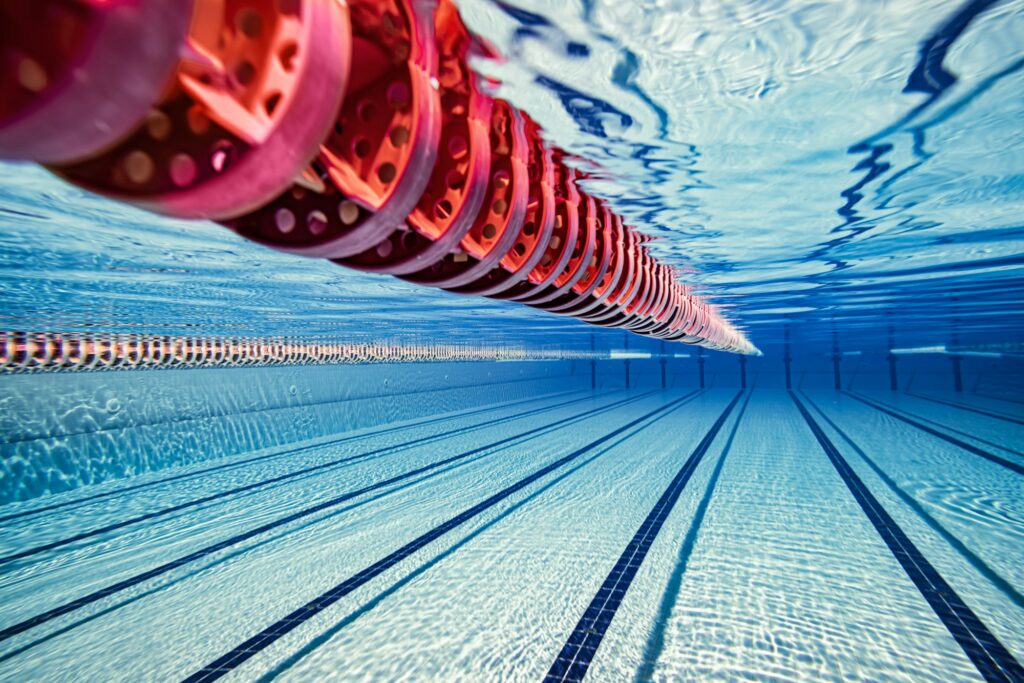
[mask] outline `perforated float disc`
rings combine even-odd
[[[339,264],[363,270],[401,275],[423,270],[453,251],[470,230],[483,205],[487,188],[491,158],[489,134],[493,101],[478,90],[475,76],[467,67],[467,58],[475,45],[451,4],[444,2],[437,11],[436,32],[439,49],[438,77],[442,118],[439,148],[429,182],[410,216],[381,241],[357,255],[337,260]]]
[[[169,215],[220,219],[253,210],[286,189],[307,165],[335,119],[347,76],[350,39],[347,16],[340,3],[317,0],[290,0],[285,10],[274,0],[229,0],[214,2],[198,1],[189,39],[189,57],[178,65],[176,86],[129,137],[99,156],[53,169],[84,187]]]
[[[512,247],[522,227],[527,206],[529,180],[527,171],[528,151],[523,118],[505,102],[500,100],[495,102],[492,112],[490,136],[491,145],[491,168],[483,206],[470,230],[459,243],[459,249],[423,270],[404,276],[408,281],[439,287],[454,288],[476,280],[496,265]]]
[[[0,157],[33,160],[45,163],[64,163],[99,153],[131,133],[155,105],[171,79],[186,40],[193,4],[180,0],[3,0],[0,4]]]
[[[498,264],[476,280],[453,290],[463,294],[492,295],[504,292],[525,279],[539,262],[553,233],[555,204],[553,184],[555,171],[553,155],[540,138],[539,129],[530,119],[526,118],[526,131],[529,151],[528,168],[529,188],[526,212],[519,235],[511,249],[504,255]]]
[[[555,204],[552,234],[537,263],[525,279],[509,289],[490,295],[494,298],[521,301],[542,292],[558,278],[569,264],[580,233],[579,210],[579,194],[574,181],[573,173],[556,156],[554,172],[554,196]]]
[[[375,246],[401,225],[420,199],[433,169],[441,123],[439,97],[434,81],[437,65],[437,48],[434,42],[432,7],[398,0],[353,0],[349,2],[352,26],[352,78],[342,107],[313,164],[312,182],[300,183],[260,209],[227,224],[242,235],[278,249],[309,256],[340,258],[354,256]]]

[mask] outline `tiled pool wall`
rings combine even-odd
[[[761,357],[744,357],[710,352],[702,357],[691,350],[689,358],[668,358],[665,363],[665,381],[669,388],[699,386],[702,360],[705,389],[740,387],[745,378],[747,387],[785,389],[787,375],[783,353],[771,353]],[[963,356],[958,359],[961,391],[997,398],[1021,399],[1024,394],[1024,361],[1019,359]],[[957,369],[951,356],[922,354],[895,356],[895,377],[898,391],[955,391]],[[845,391],[891,390],[890,356],[883,353],[841,356],[839,362],[840,385]],[[830,355],[825,351],[814,354],[793,354],[788,372],[792,389],[826,389],[835,387],[835,365]],[[659,386],[662,372],[661,358],[628,360],[628,374],[631,387]],[[625,385],[627,361],[617,360],[597,363],[598,387]]]
[[[153,471],[395,422],[490,403],[523,399],[543,393],[591,389],[590,369],[571,361],[530,362],[413,363],[388,365],[354,365],[131,371],[0,376],[0,503],[21,500]]]
[[[724,354],[693,354],[689,357],[591,361],[424,363],[353,366],[312,366],[143,371],[7,376],[0,381],[0,503],[31,498],[168,468],[291,444],[433,414],[564,391],[646,389],[699,387],[702,362],[705,388],[753,387],[786,389],[786,370],[782,354],[746,359]],[[1013,399],[1024,385],[1024,362],[1008,359],[966,357],[960,360],[960,382],[964,392]],[[954,391],[956,382],[953,362],[946,356],[900,356],[895,363],[899,390]],[[839,367],[842,389],[859,391],[889,390],[891,380],[889,358],[883,354],[841,357]],[[789,367],[790,385],[795,389],[834,388],[835,364],[826,353],[793,356]]]

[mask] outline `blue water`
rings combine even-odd
[[[583,350],[618,359],[230,368],[0,375],[0,681],[175,681],[200,672],[243,680],[551,680],[890,681],[1024,681],[1024,339],[1021,207],[1024,196],[1024,2],[733,2],[461,0],[465,20],[506,58],[475,66],[502,81],[497,92],[528,112],[590,174],[584,184],[625,216],[766,354],[749,359],[654,342],[503,302],[448,294],[263,249],[211,224],[167,220],[81,192],[31,165],[0,164],[0,330],[321,339],[345,342],[494,344],[558,353]]]
[[[1022,151],[1024,8],[1020,2],[645,2],[509,2],[465,0],[459,4],[468,23],[507,56],[503,63],[479,61],[477,67],[503,81],[498,92],[532,115],[593,176],[583,183],[645,232],[659,237],[652,248],[689,272],[688,280],[726,310],[763,350],[780,341],[787,322],[804,343],[828,343],[835,325],[851,345],[884,344],[891,325],[899,345],[947,344],[956,335],[965,343],[1020,343]],[[575,322],[480,298],[462,298],[260,249],[213,225],[168,221],[82,193],[34,167],[4,165],[0,167],[0,302],[9,326],[26,329],[70,329],[84,325],[171,333],[294,334],[403,338],[436,335],[574,345],[584,336]]]

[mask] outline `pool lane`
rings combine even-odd
[[[1016,457],[1006,457],[989,449],[978,446],[970,442],[979,440],[968,436],[966,440],[960,438],[952,433],[950,428],[938,425],[935,419],[926,419],[872,398],[852,392],[843,392],[847,395],[893,418],[911,426],[933,437],[944,440],[963,451],[968,452],[1002,466],[1015,474],[1024,476],[1024,465],[1020,461],[1020,452],[1014,449],[1012,451]],[[1007,434],[1007,438],[1014,439],[1014,434]],[[1004,432],[1010,429],[1004,426]]]
[[[858,503],[892,553],[948,630],[974,664],[981,676],[990,683],[1014,683],[1024,680],[1024,668],[956,592],[907,536],[865,485],[794,392],[789,393],[824,451]]]
[[[977,415],[982,415],[994,419],[1019,425],[1024,425],[1024,419],[1020,415],[1016,415],[1006,412],[971,404],[960,400],[955,400],[923,394],[911,392],[904,392],[909,396],[930,402],[931,403],[952,407],[958,410],[968,412]]]
[[[465,534],[463,544],[450,554],[421,563],[422,570],[399,579],[400,589],[390,594],[391,586],[384,587],[366,606],[342,613],[312,650],[295,659],[274,664],[282,680],[322,680],[339,671],[361,680],[540,680],[619,554],[690,452],[736,392],[711,392],[678,408],[623,441],[618,439],[579,460],[563,479],[555,478],[511,513],[477,535]]]
[[[581,681],[586,674],[595,655],[639,569],[682,493],[743,394],[739,392],[728,405],[688,457],[630,541],[590,603],[559,653],[544,679],[546,683],[557,683],[569,681]]]
[[[491,496],[497,488],[511,485],[566,453],[663,405],[663,400],[652,397],[622,407],[612,413],[592,416],[571,429],[554,430],[543,439],[528,440],[495,456],[477,460],[345,514],[329,516],[235,557],[183,576],[165,589],[139,599],[1,663],[0,672],[57,672],[72,665],[87,678],[102,678],[104,671],[138,671],[140,677],[163,680],[195,671],[308,601],[451,518],[453,514]],[[370,585],[350,597],[345,603],[357,602]],[[91,652],[89,661],[81,661],[80,652]]]
[[[959,438],[964,438],[968,441],[983,448],[987,447],[1011,456],[1018,462],[1024,462],[1024,429],[986,418],[979,418],[975,415],[927,402],[914,395],[887,394],[875,392],[864,395],[891,408],[904,412],[910,417]]]
[[[956,535],[990,566],[1020,591],[1024,586],[1024,478],[1001,465],[918,428],[845,394],[822,392],[809,395],[821,409],[867,453],[875,458],[876,464],[904,491],[922,504],[947,528]]]
[[[33,611],[82,595],[81,585],[119,579],[136,572],[140,563],[164,563],[192,550],[220,540],[241,528],[248,528],[302,508],[421,465],[437,461],[437,445],[428,443],[395,453],[388,453],[335,469],[318,472],[318,476],[302,477],[243,496],[220,499],[216,506],[203,506],[145,524],[128,527],[79,547],[63,548],[35,563],[25,559],[20,567],[5,567],[0,578],[0,598],[4,599],[3,627],[28,610]],[[478,424],[481,430],[444,439],[443,449],[468,450],[487,442],[488,433],[509,434],[504,429],[522,425],[521,432],[576,415],[586,415],[599,404],[587,396],[578,402],[542,415],[550,422],[533,422],[538,415],[516,421],[495,419]],[[304,453],[300,458],[264,462],[235,474],[243,481],[257,481],[315,463],[338,459],[339,453],[328,445],[321,450]],[[80,510],[80,515],[62,515],[50,524],[60,534],[94,526],[95,518]],[[163,506],[165,499],[146,491],[134,508],[123,502],[132,511]],[[197,490],[189,495],[205,494],[202,481],[196,481]],[[170,502],[180,502],[181,494],[176,491]]]
[[[994,410],[1014,414],[1020,414],[1024,409],[1024,399],[1019,398],[1015,399],[1008,396],[999,396],[980,393],[934,392],[929,392],[930,394],[942,397],[947,397],[956,400],[965,400],[984,408],[990,408]]]
[[[942,682],[980,680],[977,671],[896,561],[824,453],[794,404],[781,392],[754,390],[718,478],[693,491],[707,501],[704,516],[679,515],[669,519],[662,536],[673,540],[668,553],[643,565],[619,612],[632,618],[614,624],[594,659],[586,681],[620,680],[927,681]]]
[[[870,491],[935,568],[1019,662],[1024,658],[1024,610],[1021,604],[1024,582],[1021,564],[1024,560],[1022,508],[1024,490],[1018,477],[983,459],[949,452],[952,447],[897,421],[874,417],[870,407],[833,392],[806,393],[806,397],[822,428]]]
[[[1018,457],[1024,460],[1024,428],[1005,422],[981,418],[971,414],[945,407],[940,403],[926,401],[924,396],[876,393],[872,393],[868,396],[906,413],[914,419],[922,420],[931,426],[940,428],[956,436],[967,438],[983,446],[990,446]]]
[[[994,569],[965,543],[965,539],[958,536],[937,519],[931,510],[903,489],[897,482],[878,466],[877,457],[866,453],[848,433],[843,430],[804,393],[799,392],[821,422],[827,433],[839,438],[834,441],[840,444],[839,450],[850,448],[877,478],[887,491],[912,512],[947,543],[987,580],[999,589],[1008,600],[1020,609],[1024,609],[1024,594]],[[852,461],[857,464],[856,458]]]
[[[356,441],[366,442],[370,439],[440,423],[454,423],[458,420],[527,404],[535,406],[546,400],[587,393],[583,390],[553,393],[463,410],[449,411],[430,416],[335,433],[295,443],[286,444],[218,459],[215,464],[201,463],[143,474],[126,480],[116,480],[89,488],[89,493],[84,495],[78,490],[11,504],[6,513],[0,515],[0,523],[75,507],[78,515],[83,508],[112,497],[122,497],[129,493],[167,485],[187,479],[206,477],[217,472],[238,468],[272,458],[294,455],[310,449]]]
[[[544,420],[507,423],[496,423],[482,433],[483,443],[464,435],[444,441],[444,456],[432,448],[422,448],[382,462],[366,462],[353,469],[308,480],[311,485],[295,485],[263,492],[260,497],[245,498],[235,509],[237,520],[232,524],[224,514],[211,519],[209,512],[195,512],[191,521],[182,519],[133,533],[128,539],[118,538],[106,544],[88,548],[92,553],[87,559],[62,557],[57,561],[24,568],[17,575],[4,576],[3,588],[11,591],[0,641],[44,621],[160,575],[200,561],[223,550],[233,549],[268,533],[286,531],[298,521],[307,523],[323,513],[336,513],[342,507],[360,507],[373,493],[379,496],[429,478],[477,458],[485,458],[519,442],[538,437],[640,400],[643,395],[613,396],[596,399],[535,416]],[[107,584],[93,591],[82,593],[82,578],[93,572]],[[136,571],[122,578],[115,569],[118,560]],[[156,561],[156,565],[137,571],[144,560]],[[18,622],[9,622],[15,615],[23,617]],[[32,581],[27,592],[24,577]],[[43,597],[24,599],[40,592]],[[75,590],[74,598],[62,595]],[[203,543],[212,536],[213,543]]]
[[[53,511],[39,526],[23,517],[7,522],[6,532],[0,540],[0,572],[9,563],[93,538],[106,535],[137,524],[146,523],[196,507],[207,507],[216,502],[241,496],[253,491],[310,476],[363,459],[386,455],[409,448],[485,429],[493,424],[493,420],[485,422],[474,420],[464,424],[450,424],[435,433],[420,434],[397,442],[380,445],[369,443],[378,438],[377,433],[361,440],[358,452],[297,468],[294,457],[276,465],[284,467],[285,471],[241,484],[237,480],[239,473],[233,471],[231,479],[222,473],[199,482],[200,486],[210,487],[211,479],[223,480],[227,486],[221,490],[204,492],[195,498],[190,486],[173,494],[185,497],[169,505],[154,506],[141,496],[135,496],[145,508],[132,512],[133,501],[120,499],[114,509],[121,518],[108,520],[70,534],[67,528],[81,525],[90,515],[81,505],[57,512]],[[555,408],[579,403],[590,398],[586,396],[563,400],[557,403],[531,407],[497,418],[503,422],[529,417]],[[305,453],[310,448],[287,449],[274,457],[292,456]],[[14,530],[22,531],[20,536],[9,537]],[[319,444],[313,449],[319,449],[328,444]],[[25,539],[32,539],[32,544],[26,543]]]
[[[541,397],[531,407],[517,403],[490,408],[483,421],[478,414],[452,416],[413,427],[411,433],[404,424],[377,432],[347,434],[312,440],[283,449],[279,448],[229,461],[220,465],[187,468],[122,492],[102,490],[97,501],[76,494],[75,504],[41,514],[24,514],[6,520],[0,527],[0,547],[6,556],[43,544],[61,541],[70,536],[120,524],[127,520],[171,507],[183,506],[182,511],[203,498],[213,498],[197,506],[209,511],[214,503],[231,503],[233,497],[224,493],[248,485],[250,493],[261,493],[260,484],[276,477],[281,483],[269,482],[270,487],[303,479],[303,471],[308,475],[322,474],[323,469],[347,469],[364,458],[387,457],[443,437],[470,433],[507,420],[517,419],[561,406],[593,399],[589,394],[575,396]],[[148,527],[162,520],[150,519]],[[4,575],[10,571],[9,567],[0,569]],[[171,513],[177,520],[181,515]]]

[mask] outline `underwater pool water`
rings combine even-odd
[[[4,506],[2,535],[4,678],[12,680],[202,680],[228,674],[240,679],[349,680],[574,680],[584,662],[593,680],[977,680],[985,667],[1019,681],[1015,657],[1024,644],[1021,618],[1021,419],[1010,403],[960,397],[948,408],[923,396],[859,391],[712,388],[578,388],[530,393],[529,398],[496,402],[478,389],[470,407],[321,436],[168,468]],[[353,407],[346,402],[324,410],[337,416]]]
[[[465,22],[504,58],[473,65],[496,80],[495,92],[531,115],[587,176],[580,184],[622,214],[765,354],[747,358],[652,340],[497,300],[461,296],[265,249],[211,223],[166,219],[78,190],[35,166],[0,162],[0,331],[334,343],[364,349],[342,363],[201,367],[0,373],[0,681],[309,680],[1024,681],[1024,330],[1021,211],[1024,194],[1024,1],[746,2],[459,0]]]

